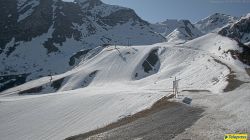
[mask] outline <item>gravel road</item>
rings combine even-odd
[[[164,99],[157,102],[152,108],[138,113],[134,115],[119,121],[104,128],[87,133],[76,136],[71,137],[66,140],[81,140],[85,139],[92,140],[140,140],[149,140],[153,139],[162,140],[166,140],[174,138],[177,135],[185,131],[185,129],[191,126],[200,118],[201,118],[204,111],[202,108],[197,108],[193,107],[183,104],[174,102],[170,102]]]

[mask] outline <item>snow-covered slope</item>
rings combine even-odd
[[[79,0],[75,2],[64,2],[60,0],[9,0],[0,4],[0,8],[5,12],[0,12],[0,40],[0,57],[1,61],[0,70],[0,75],[3,81],[0,86],[0,91],[1,91],[39,77],[49,75],[53,75],[58,73],[62,73],[74,67],[80,58],[84,57],[84,54],[88,51],[98,46],[105,44],[134,45],[151,44],[161,42],[163,37],[155,33],[151,29],[150,24],[138,17],[132,9],[105,4],[99,0]]]
[[[238,43],[234,41],[216,34],[208,34],[179,46],[173,47],[168,47],[173,45],[172,43],[158,44],[150,46],[133,46],[129,47],[119,46],[110,46],[100,50],[93,51],[86,55],[90,55],[93,53],[98,53],[98,54],[88,59],[83,59],[77,67],[63,74],[53,76],[52,81],[50,81],[50,77],[46,77],[36,80],[37,82],[26,83],[22,86],[8,90],[2,93],[11,92],[15,89],[22,91],[36,87],[43,86],[43,90],[53,86],[54,82],[62,79],[60,86],[58,87],[58,91],[63,91],[72,90],[89,86],[109,86],[116,83],[127,83],[128,81],[141,82],[148,78],[152,78],[158,75],[160,79],[164,79],[167,77],[159,75],[164,73],[161,69],[167,70],[171,69],[169,76],[172,76],[172,72],[177,72],[179,68],[174,68],[184,64],[184,71],[186,70],[185,66],[190,63],[194,66],[200,66],[199,63],[210,57],[215,59],[219,58],[229,60],[233,62],[238,62],[238,60],[234,60],[231,56],[229,50],[235,50],[242,51],[242,48],[238,47]],[[191,63],[196,57],[200,58]],[[199,57],[200,55],[204,55],[204,59]],[[203,80],[208,82],[208,77]],[[187,73],[187,75],[192,75],[191,73]],[[176,57],[175,61],[171,60]],[[196,84],[201,83],[202,79],[200,79],[200,82]],[[201,86],[206,87],[203,83]],[[175,56],[180,55],[179,58]],[[185,63],[181,61],[186,60]],[[41,93],[41,89],[38,93]],[[167,61],[171,61],[171,63]]]
[[[231,38],[235,39],[242,43],[249,44],[250,42],[250,13],[248,14],[247,15],[240,18],[239,21],[238,21],[231,25],[229,25],[223,28],[219,31],[219,34],[230,37]]]
[[[231,24],[237,21],[238,19],[239,18],[235,17],[232,16],[219,13],[216,13],[212,15],[205,18],[201,20],[196,23],[195,24],[195,25],[198,29],[204,33],[214,32],[218,32],[221,28],[229,24]]]
[[[233,50],[242,51],[236,42],[228,38],[215,34],[209,34],[193,40],[181,45],[175,46],[170,43],[161,43],[152,45],[132,46],[111,46],[95,52],[98,53],[89,59],[83,59],[78,66],[68,72],[50,77],[44,77],[17,87],[13,88],[1,93],[0,100],[0,121],[2,122],[0,126],[0,136],[4,139],[14,139],[18,140],[27,139],[62,139],[72,135],[86,132],[106,125],[119,119],[132,114],[149,107],[156,101],[162,97],[171,94],[172,82],[175,76],[181,79],[180,84],[180,90],[209,90],[213,94],[222,93],[229,83],[228,79],[234,70],[236,78],[244,81],[250,79],[245,70],[246,65],[242,64],[239,60],[233,58],[227,50]],[[52,92],[57,92],[52,94],[47,94],[41,95],[41,93],[49,93]]]

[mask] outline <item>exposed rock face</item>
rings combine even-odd
[[[95,48],[103,44],[114,44],[127,45],[128,40],[131,45],[152,44],[162,41],[162,36],[153,32],[150,26],[150,24],[138,17],[132,9],[109,5],[105,4],[99,0],[77,0],[74,2],[64,2],[61,0],[9,0],[1,3],[0,8],[2,9],[0,15],[0,57],[2,65],[0,66],[1,76],[7,75],[30,74],[26,79],[29,80],[50,74],[62,73],[76,65],[76,63],[69,65],[70,58],[79,52],[82,51]]]
[[[135,80],[139,80],[147,77],[158,72],[160,68],[160,61],[159,56],[158,49],[154,49],[150,51],[148,55],[142,63],[140,67],[139,65],[139,69],[135,72],[134,77]]]
[[[27,78],[28,74],[22,74],[18,75],[10,75],[0,76],[0,92],[12,87],[22,84],[26,81],[26,76]]]
[[[12,52],[14,51],[16,46],[18,46],[20,41],[31,41],[33,37],[34,38],[48,32],[48,30],[52,23],[52,19],[53,11],[52,7],[48,6],[53,4],[53,1],[49,0],[42,0],[41,2],[37,1],[40,4],[35,7],[33,7],[33,3],[29,4],[30,0],[26,0],[22,5],[18,6],[21,2],[19,1],[13,0],[9,0],[11,1],[1,3],[0,8],[4,9],[0,16],[2,17],[1,21],[0,28],[2,32],[0,34],[1,41],[0,44],[0,48],[2,49],[2,53],[5,48],[7,43],[9,43],[14,37],[14,46],[12,46]],[[25,18],[24,18],[24,14],[27,15],[27,11],[31,9],[33,9],[33,11],[30,15]],[[20,20],[21,16],[24,19]]]
[[[228,52],[230,52],[233,58],[236,59],[237,59],[243,63],[249,66],[250,66],[250,47],[243,44],[244,43],[238,42],[239,47],[243,50],[242,51],[228,50]]]
[[[141,19],[137,16],[133,10],[129,9],[123,9],[119,10],[113,13],[108,16],[102,18],[103,23],[104,23],[110,26],[114,26],[118,24],[123,24],[127,22],[129,22],[129,20],[131,20],[135,22],[139,22],[142,26],[147,25],[148,25],[150,24],[146,22]]]
[[[240,42],[243,43],[249,44],[250,42],[250,14],[246,15],[248,16],[243,17],[238,21],[235,23],[231,25],[229,25],[223,28],[219,31],[219,34],[235,39]]]

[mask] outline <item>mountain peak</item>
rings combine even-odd
[[[86,5],[87,4],[92,7],[95,6],[103,4],[101,0],[74,0],[74,2],[79,4],[82,5]]]
[[[250,13],[249,13],[245,16],[250,17]]]
[[[221,28],[229,24],[231,24],[238,20],[238,19],[239,18],[228,15],[220,13],[215,13],[201,20],[196,23],[195,24],[196,27],[204,33],[215,32],[216,32]]]
[[[224,16],[227,14],[219,13],[215,13],[211,15],[209,16]],[[228,16],[230,16],[230,15],[226,15]]]
[[[168,19],[162,22],[159,22],[155,24],[153,24],[153,27],[155,31],[161,34],[166,37],[167,36],[177,28],[185,26],[189,24],[192,26],[193,26],[191,22],[189,20],[183,19],[179,20],[175,19]]]
[[[242,19],[243,18],[248,19],[246,18],[250,18],[250,13],[248,13],[244,16],[240,18]]]
[[[179,20],[179,24],[177,28],[166,37],[169,43],[170,42],[179,42],[179,43],[194,39],[195,38],[199,37],[203,34],[188,20]]]

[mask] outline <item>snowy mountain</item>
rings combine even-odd
[[[128,8],[119,7],[105,4],[99,0],[75,0],[75,2],[64,2],[60,0],[9,0],[0,4],[1,11],[0,16],[0,57],[1,62],[0,69],[0,137],[4,140],[44,140],[48,139],[59,140],[72,136],[93,131],[128,117],[134,121],[134,114],[139,113],[143,118],[137,120],[142,121],[144,125],[148,125],[146,113],[158,102],[157,109],[151,113],[167,110],[175,117],[169,117],[167,113],[162,116],[169,119],[163,124],[155,124],[158,128],[168,127],[163,131],[154,130],[158,135],[164,133],[171,134],[171,139],[219,139],[227,133],[249,132],[250,120],[249,110],[250,70],[250,48],[242,43],[247,43],[249,36],[249,14],[230,26],[225,26],[236,18],[220,14],[216,14],[199,22],[198,29],[188,20],[170,20],[152,25],[138,17],[134,11]],[[176,76],[179,80],[179,96],[173,99],[173,81]],[[144,139],[144,135],[149,133],[148,128],[144,134],[134,137],[129,137],[120,136],[121,139]],[[203,111],[192,118],[186,118],[195,113],[197,108]],[[175,110],[185,111],[187,107],[190,114],[178,114]],[[206,33],[215,31],[224,27],[219,33]],[[190,100],[189,105],[185,104],[184,99]],[[181,116],[185,118],[178,121]],[[153,122],[151,117],[148,121]],[[190,126],[185,124],[191,122]],[[241,42],[234,39],[238,38]]]
[[[2,139],[13,139],[17,140],[30,139],[63,139],[70,136],[90,131],[105,126],[122,118],[136,113],[151,106],[158,100],[165,96],[171,96],[172,82],[174,77],[181,78],[181,85],[179,90],[183,93],[186,91],[209,91],[205,97],[203,97],[205,93],[195,92],[196,96],[193,103],[197,103],[197,96],[201,96],[203,100],[200,102],[216,105],[222,102],[227,102],[234,104],[236,100],[235,98],[228,97],[231,90],[237,90],[244,82],[249,80],[249,77],[245,70],[246,65],[233,57],[228,50],[241,51],[241,48],[236,41],[230,39],[214,33],[211,33],[187,42],[183,44],[175,45],[167,42],[150,45],[132,46],[110,46],[101,50],[93,57],[89,59],[82,59],[81,63],[76,67],[62,74],[55,75],[52,77],[45,77],[35,80],[5,91],[0,94],[1,107],[0,105],[1,116],[0,135]],[[227,98],[220,98],[219,102],[211,102],[207,97],[214,97],[213,101],[224,92],[230,92],[226,94]],[[232,114],[242,111],[238,108],[233,111],[228,111]],[[246,127],[249,125],[244,122],[240,127]],[[241,102],[244,98],[236,99]],[[236,120],[231,118],[230,123]],[[233,130],[238,127],[229,127]],[[249,97],[246,93],[243,97]],[[39,126],[35,130],[33,126]],[[52,94],[42,94],[44,93],[54,93]],[[207,135],[211,136],[211,132]]]
[[[152,24],[152,28],[153,28],[155,32],[159,33],[164,36],[166,37],[166,41],[173,42],[180,41],[178,42],[188,41],[186,40],[191,40],[198,37],[202,35],[202,33],[188,20],[178,20],[168,19],[168,20],[154,24]]]
[[[3,96],[5,93],[20,94],[37,94],[55,92],[60,92],[74,90],[89,87],[101,87],[109,86],[113,84],[127,84],[132,81],[131,85],[142,83],[150,79],[156,82],[161,80],[166,80],[166,74],[171,77],[177,74],[182,77],[193,75],[184,71],[191,69],[181,68],[178,73],[172,74],[181,65],[187,66],[191,63],[195,67],[199,67],[199,63],[203,63],[203,59],[199,60],[200,56],[208,57],[230,64],[236,63],[234,67],[244,68],[244,61],[240,62],[242,60],[231,54],[233,52],[243,52],[244,46],[239,45],[238,42],[214,33],[210,33],[203,36],[187,42],[183,44],[174,45],[170,42],[156,44],[148,46],[133,46],[129,47],[125,46],[110,46],[101,50],[92,50],[91,53],[95,54],[94,57],[90,55],[83,58],[79,64],[74,68],[62,74],[45,77],[27,83],[18,87],[2,92]],[[172,61],[173,56],[182,55],[180,54],[186,55],[185,57],[170,63],[167,61]],[[207,84],[209,90],[213,90],[216,84]],[[196,84],[200,84],[203,79],[205,83],[209,81],[207,78],[198,80],[200,81]],[[189,62],[194,59],[197,59],[193,63]],[[190,79],[186,79],[188,83],[191,82]],[[183,71],[186,75],[180,75]],[[188,85],[191,88],[196,85]],[[183,64],[180,62],[187,59]],[[250,53],[249,48],[246,53]],[[205,61],[203,65],[208,65]],[[201,86],[205,88],[206,86],[202,84]],[[213,92],[221,92],[216,90]],[[250,66],[250,63],[246,64]],[[210,70],[214,67],[210,67]],[[210,80],[211,83],[214,80]],[[154,84],[153,82],[148,84]],[[17,92],[12,93],[13,91]]]
[[[247,44],[248,46],[250,43],[250,13],[248,14],[247,15],[240,18],[239,21],[238,21],[231,25],[229,25],[223,28],[219,31],[219,34],[230,37],[231,38],[235,39],[240,42],[243,43]]]
[[[182,23],[184,22],[173,19],[167,19],[167,20],[163,22],[159,22],[154,24],[152,24],[152,29],[153,27],[154,31],[159,33],[163,35],[163,36],[167,36],[168,35],[172,32],[177,28],[182,25],[184,24]]]
[[[212,15],[205,18],[201,20],[196,23],[195,24],[195,25],[198,29],[204,33],[214,32],[218,32],[220,29],[221,28],[229,24],[231,24],[237,21],[238,19],[239,18],[235,17],[229,15],[218,13],[216,13]]]
[[[166,37],[168,42],[183,42],[194,39],[203,35],[189,20],[180,20],[179,22],[181,23],[177,28]]]
[[[134,45],[151,44],[161,42],[163,37],[153,32],[150,27],[150,24],[138,17],[132,9],[116,6],[109,5],[105,4],[99,0],[77,0],[74,2],[64,2],[60,0],[9,0],[0,4],[2,11],[0,14],[0,57],[2,65],[0,66],[1,78],[0,91],[36,78],[51,74],[62,73],[74,67],[88,52],[97,47],[109,44],[128,45]],[[104,49],[101,47],[96,49],[99,50]]]
[[[155,32],[159,33],[166,37],[167,36],[175,30],[175,29],[180,28],[185,28],[188,30],[192,30],[190,31],[186,31],[189,32],[188,34],[196,34],[198,33],[189,33],[191,32],[194,30],[196,30],[193,32],[200,32],[198,31],[197,30],[189,20],[181,20],[171,19],[167,19],[167,20],[163,22],[159,22],[154,24],[152,24],[152,28],[153,28]],[[189,29],[187,29],[188,27]]]

